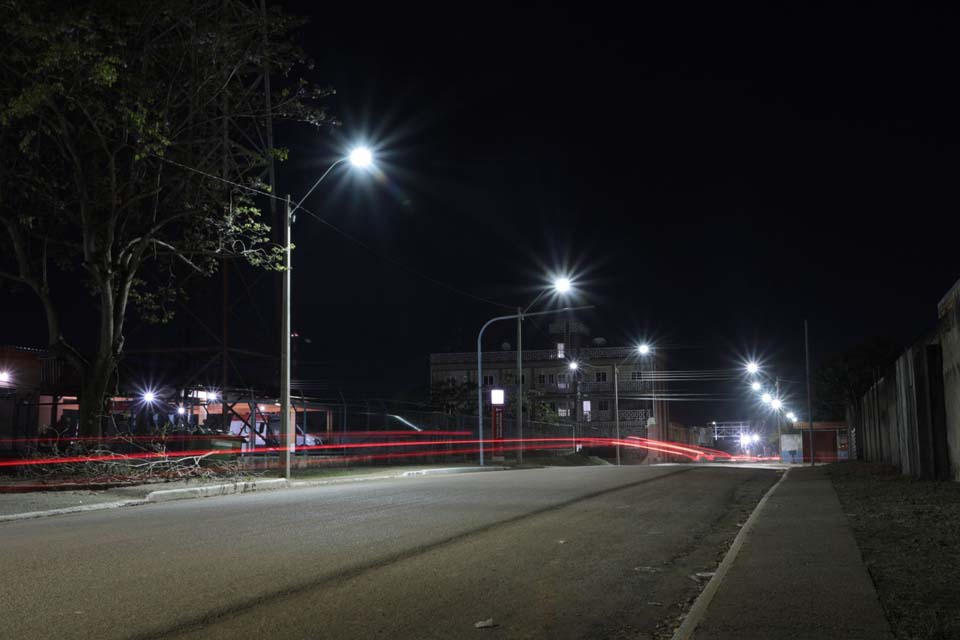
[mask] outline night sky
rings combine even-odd
[[[375,148],[382,177],[339,172],[305,204],[372,251],[301,215],[295,228],[294,329],[312,340],[300,348],[303,361],[348,361],[372,373],[371,387],[385,397],[426,390],[429,352],[472,349],[481,323],[509,310],[468,297],[475,296],[513,307],[530,301],[555,272],[571,273],[581,302],[598,306],[586,320],[612,346],[648,340],[662,348],[671,368],[710,369],[736,366],[753,354],[788,377],[800,377],[803,317],[810,320],[814,364],[873,335],[889,336],[905,346],[934,325],[937,301],[960,276],[957,215],[958,126],[956,16],[910,6],[837,10],[836,4],[740,9],[718,2],[707,8],[685,3],[626,12],[614,5],[346,3],[286,2],[287,9],[311,17],[301,39],[317,63],[315,80],[337,88],[329,106],[342,123],[335,131],[280,130],[280,143],[291,147],[291,160],[279,168],[278,191],[299,197],[336,154],[360,140]],[[689,421],[740,418],[746,403],[677,405],[673,416]],[[738,384],[704,390],[747,400]],[[543,331],[530,324],[526,345],[546,344]],[[491,348],[513,337],[491,335]]]

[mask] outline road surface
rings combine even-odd
[[[684,466],[551,468],[378,481],[183,501],[0,524],[2,638],[393,638],[570,638],[661,637],[699,588],[690,574],[712,570],[751,508],[777,477],[773,470]],[[493,618],[496,628],[475,630],[474,623]]]

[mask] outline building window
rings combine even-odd
[[[525,375],[526,374],[522,374],[521,377],[521,385],[525,385],[526,384]]]
[[[598,401],[598,410],[602,412],[609,411],[609,400],[603,399],[602,399]]]
[[[567,381],[567,374],[565,373],[559,373],[561,374],[557,374],[557,382],[560,384],[565,384]]]
[[[493,375],[484,375],[483,378],[483,385],[486,386],[491,386],[495,384],[494,377]]]
[[[570,415],[570,409],[565,407],[562,407],[557,410],[558,417],[569,417]]]
[[[642,370],[636,369],[631,372],[631,380],[634,381],[641,381],[643,377],[643,373]]]
[[[595,381],[598,382],[607,382],[607,372],[605,371],[597,371],[595,374]]]
[[[458,383],[458,381],[457,377],[453,376],[447,376],[446,379],[446,383],[450,385],[453,385]]]
[[[539,374],[538,377],[538,383],[542,385],[546,383],[546,378],[545,374]]]
[[[555,382],[555,375],[551,373],[550,375],[549,373],[549,382],[550,384],[554,384]]]

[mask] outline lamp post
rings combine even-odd
[[[635,354],[631,353],[613,367],[614,378],[613,382],[614,386],[614,406],[615,422],[616,444],[616,462],[617,466],[621,466],[621,447],[620,443],[621,439],[619,412],[619,368]],[[651,348],[645,343],[639,345],[636,349],[637,354],[641,356],[645,356],[650,354]],[[574,362],[570,365],[571,370],[576,370],[578,363]],[[582,363],[589,368],[599,368],[593,365]]]
[[[523,397],[522,393],[523,383],[522,360],[522,321],[527,313],[534,305],[549,289],[544,288],[525,308],[517,307],[517,342],[516,403],[518,450],[518,462],[522,464],[524,447],[523,438]],[[554,281],[552,289],[559,294],[566,294],[571,289],[571,281],[567,278],[559,278]]]
[[[346,156],[340,158],[331,164],[295,206],[291,207],[291,197],[287,195],[285,211],[283,267],[282,284],[281,354],[280,433],[280,477],[289,479],[291,475],[291,455],[295,449],[295,426],[291,428],[290,421],[291,398],[290,393],[291,303],[291,286],[292,264],[291,259],[292,237],[292,225],[295,220],[295,214],[304,202],[335,167],[345,162],[350,162],[354,167],[367,168],[373,163],[372,151],[362,146],[354,149]]]
[[[550,315],[571,311],[585,310],[594,308],[593,305],[574,307],[567,307],[559,309],[528,313],[520,313],[495,317],[487,321],[480,329],[477,339],[477,369],[478,419],[479,461],[480,466],[484,466],[483,412],[483,387],[482,364],[482,337],[487,327],[497,321],[512,320],[527,317]]]

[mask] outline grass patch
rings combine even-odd
[[[901,475],[895,469],[883,465],[851,462],[829,466],[829,471],[844,509],[850,520],[865,563],[877,589],[881,602],[895,634],[898,639],[941,640],[960,638],[960,482],[920,482]]]

